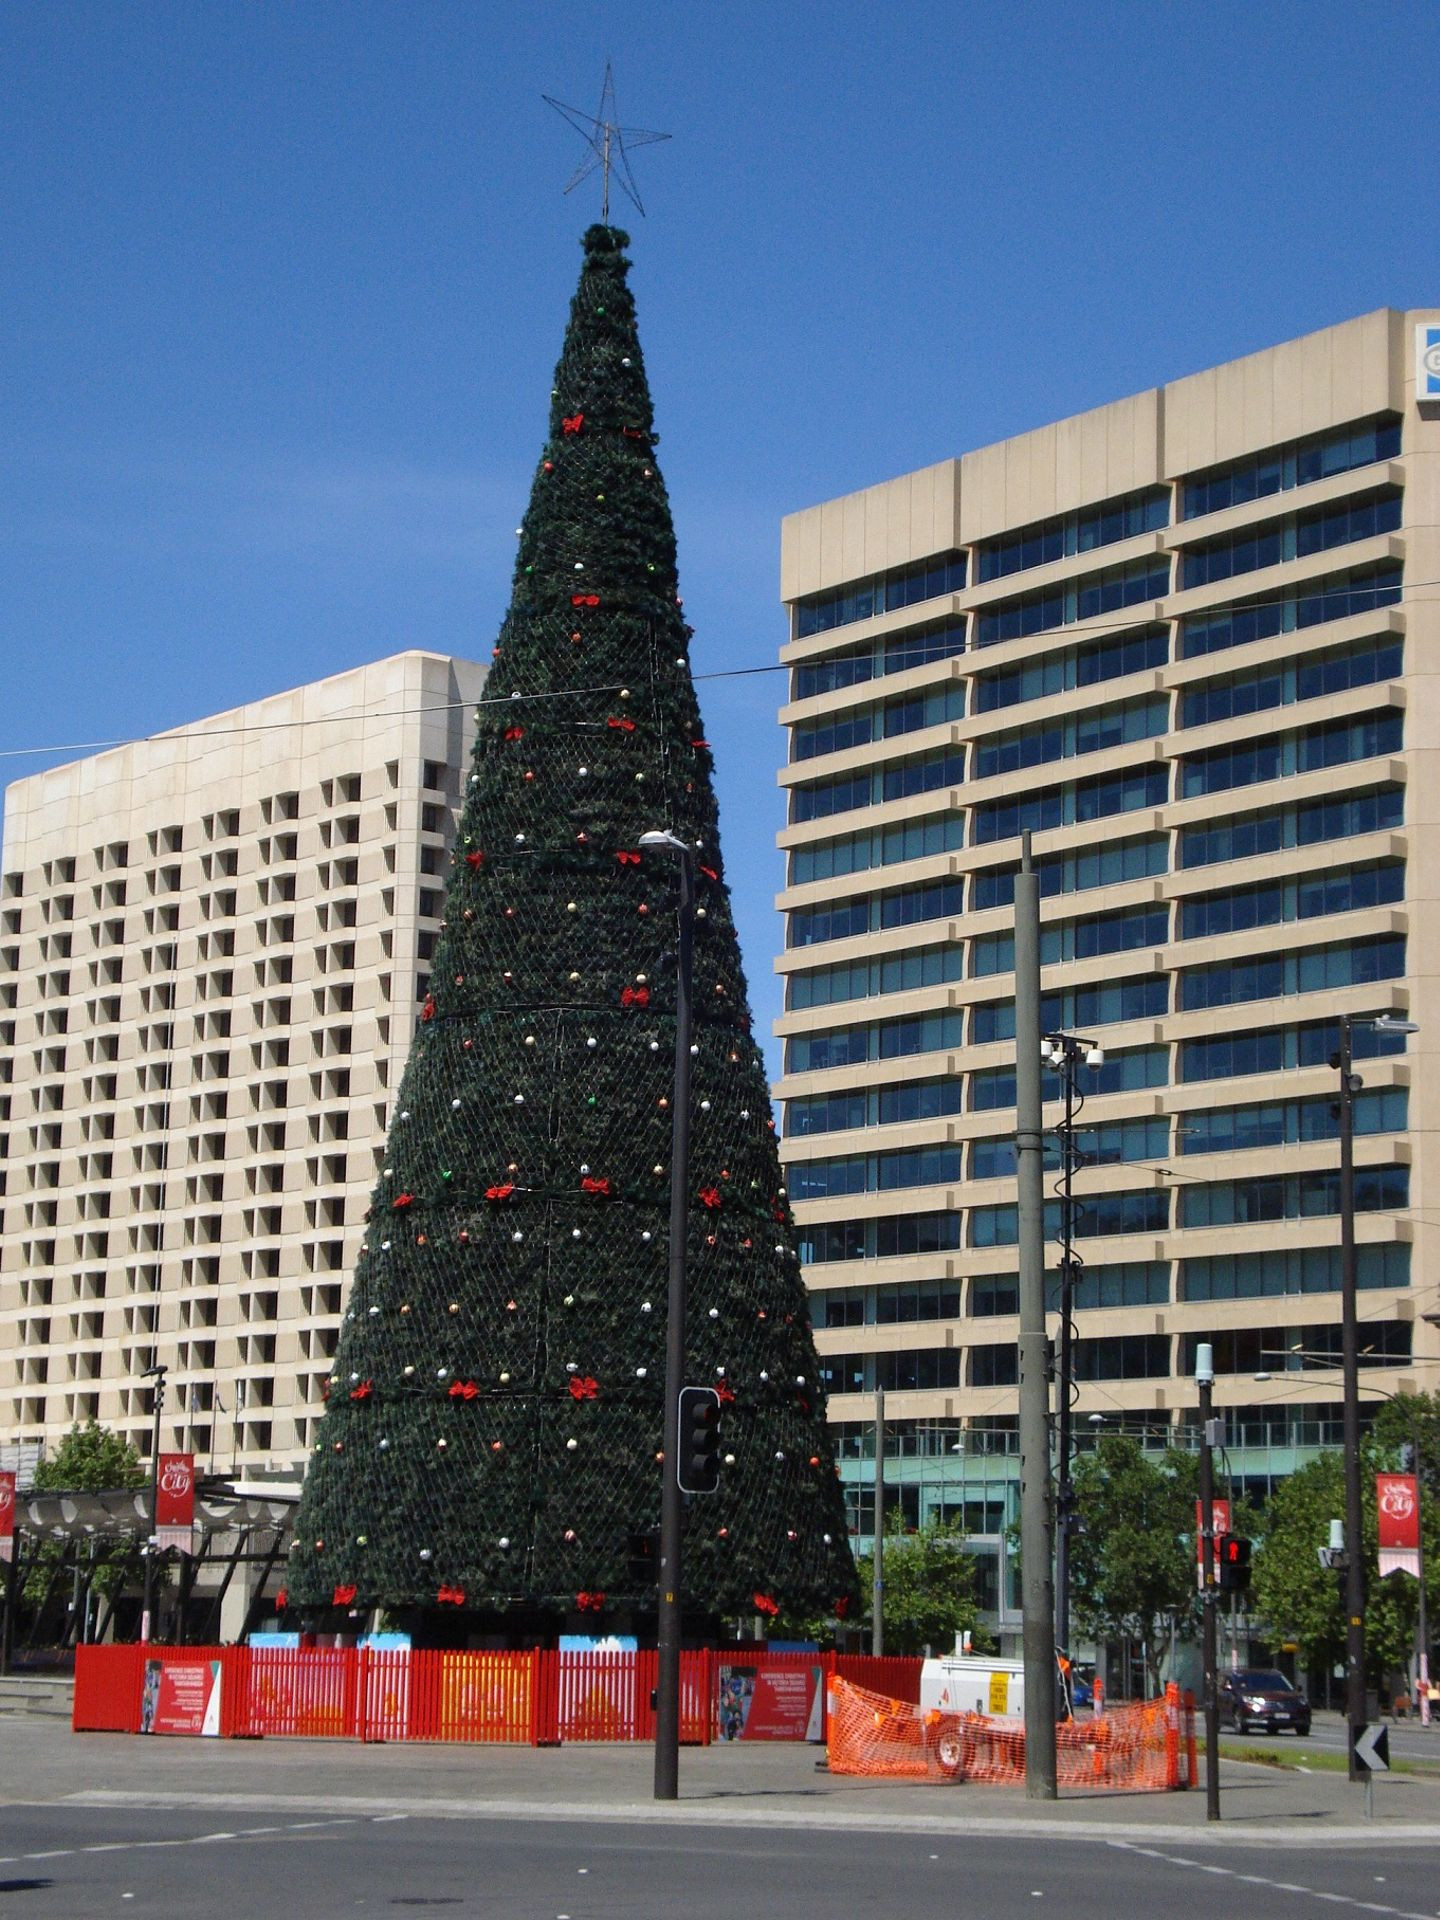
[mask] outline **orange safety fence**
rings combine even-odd
[[[1025,1784],[1025,1735],[1019,1724],[975,1713],[951,1714],[874,1693],[837,1675],[830,1680],[828,1763],[831,1773],[925,1780],[955,1780],[973,1784]],[[1110,1708],[1102,1718],[1061,1722],[1056,1729],[1058,1786],[1083,1790],[1164,1791],[1193,1785],[1193,1704],[1172,1684],[1162,1699]]]

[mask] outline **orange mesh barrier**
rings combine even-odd
[[[972,1784],[1025,1784],[1025,1737],[1017,1725],[978,1714],[949,1714],[894,1700],[856,1686],[837,1675],[829,1682],[828,1759],[830,1772],[877,1777],[956,1780]],[[1171,1687],[1163,1700],[1111,1708],[1103,1718],[1062,1723],[1057,1728],[1057,1785],[1091,1790],[1160,1791],[1191,1785],[1184,1711],[1177,1688]]]

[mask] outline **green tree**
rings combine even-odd
[[[691,1176],[688,1195],[689,1375],[722,1393],[723,1486],[693,1504],[685,1552],[687,1593],[697,1610],[721,1614],[828,1609],[854,1592],[854,1573],[761,1053],[755,1041],[719,839],[712,769],[692,679],[671,522],[635,317],[624,233],[598,225],[584,235],[584,262],[552,391],[549,427],[520,534],[512,593],[483,700],[437,942],[302,1497],[288,1582],[291,1601],[315,1618],[331,1608],[394,1608],[422,1634],[458,1618],[525,1637],[575,1613],[589,1625],[654,1607],[654,1569],[639,1549],[658,1522],[676,995],[677,860],[640,848],[646,830],[668,828],[697,856]]]
[[[1344,1661],[1346,1633],[1341,1576],[1320,1566],[1317,1551],[1328,1543],[1330,1522],[1345,1515],[1343,1455],[1332,1450],[1305,1464],[1276,1487],[1267,1508],[1255,1560],[1254,1609],[1268,1622],[1275,1637],[1294,1640],[1309,1671],[1322,1671]],[[1379,1579],[1374,1474],[1401,1468],[1403,1451],[1415,1440],[1419,1446],[1427,1580],[1433,1593],[1440,1570],[1440,1401],[1434,1395],[1404,1395],[1379,1407],[1362,1447],[1362,1495],[1366,1581],[1365,1629],[1367,1678],[1376,1685],[1390,1672],[1407,1668],[1414,1640],[1419,1595],[1415,1580],[1401,1574]]]
[[[1072,1535],[1070,1559],[1072,1612],[1082,1633],[1097,1640],[1141,1639],[1146,1645],[1153,1684],[1158,1687],[1160,1658],[1172,1617],[1184,1632],[1198,1613],[1194,1534],[1198,1463],[1192,1454],[1168,1448],[1159,1462],[1151,1459],[1131,1435],[1102,1436],[1094,1450],[1078,1457],[1073,1472],[1078,1530]]]
[[[915,1533],[906,1530],[902,1516],[893,1512],[887,1520],[883,1558],[883,1642],[886,1655],[919,1655],[928,1649],[939,1655],[952,1651],[957,1634],[969,1629],[978,1647],[989,1642],[979,1624],[980,1609],[976,1595],[977,1567],[974,1556],[966,1550],[964,1530],[957,1524],[932,1521]],[[858,1562],[857,1573],[865,1599],[862,1623],[868,1633],[873,1623],[873,1555],[863,1555]]]
[[[74,1425],[52,1452],[43,1457],[35,1469],[32,1485],[39,1492],[107,1491],[138,1488],[146,1483],[149,1471],[132,1445],[93,1419],[84,1426]],[[89,1557],[96,1591],[107,1595],[131,1576],[139,1565],[139,1542],[132,1538],[96,1542]],[[50,1587],[54,1570],[67,1551],[64,1542],[45,1541],[25,1581],[24,1594],[29,1605],[40,1605]]]

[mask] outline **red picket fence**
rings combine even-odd
[[[342,1738],[367,1742],[426,1741],[546,1745],[591,1741],[647,1742],[654,1739],[658,1655],[653,1649],[631,1654],[527,1650],[516,1652],[271,1647],[184,1648],[94,1645],[77,1648],[72,1726],[77,1731],[139,1731],[147,1662],[160,1661],[167,1670],[220,1663],[219,1732],[224,1737]],[[708,1745],[716,1733],[718,1667],[732,1664],[761,1671],[823,1669],[822,1687],[835,1672],[903,1700],[919,1701],[920,1660],[772,1653],[762,1648],[685,1651],[681,1660],[681,1741]]]

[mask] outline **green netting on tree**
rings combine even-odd
[[[641,833],[666,827],[698,848],[687,1378],[722,1392],[723,1489],[694,1502],[685,1527],[685,1602],[703,1613],[845,1609],[854,1580],[801,1275],[721,860],[711,769],[691,676],[669,505],[659,471],[621,231],[599,225],[584,235],[585,260],[552,393],[550,429],[519,543],[514,589],[481,709],[431,983],[403,1078],[299,1511],[288,1588],[292,1606],[611,1614],[654,1607],[653,1580],[636,1548],[659,1520],[675,988],[676,877],[672,862],[639,852]]]

